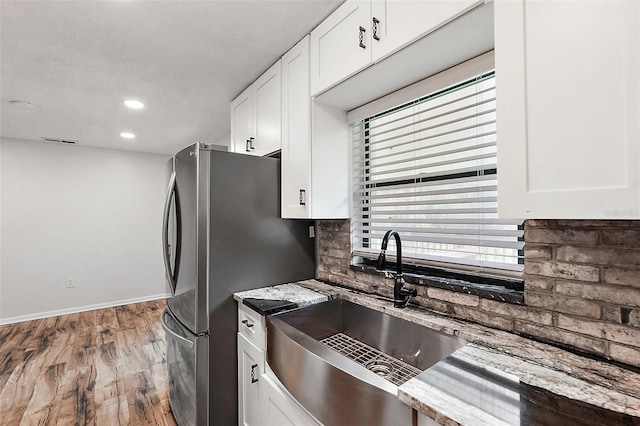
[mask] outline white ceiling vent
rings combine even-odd
[[[65,139],[59,138],[41,137],[42,140],[49,142],[57,143],[70,144],[77,144],[78,142],[77,140]]]

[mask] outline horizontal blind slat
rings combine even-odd
[[[396,190],[399,191],[408,189],[421,188],[427,189],[431,187],[443,185],[443,181],[437,180],[433,181],[414,183],[398,184],[391,187],[362,188],[362,183],[354,187],[354,194],[358,194],[374,192],[379,193]],[[482,175],[478,176],[473,176],[458,178],[453,178],[446,181],[448,185],[457,185],[469,183],[487,184],[487,181],[496,181],[496,175]],[[389,194],[385,196],[381,196],[378,198],[385,198],[393,195]]]
[[[462,246],[487,247],[499,248],[520,249],[524,248],[524,242],[510,241],[497,241],[485,239],[480,240],[476,239],[450,238],[432,238],[424,237],[402,236],[403,241],[411,241],[427,243],[431,243],[448,244]]]
[[[398,160],[380,163],[366,164],[356,168],[356,171],[368,170],[368,169],[388,167],[388,166],[404,164],[417,161],[431,159],[448,155],[461,153],[480,149],[496,147],[496,141],[460,147],[443,151],[438,151],[434,153],[425,155],[410,157]],[[481,157],[478,155],[467,157],[471,159],[478,158],[478,159],[496,157],[496,153],[492,153],[485,157]],[[436,163],[430,163],[422,166],[431,166]],[[389,169],[384,172],[390,172],[397,169]],[[457,162],[466,161],[456,158]],[[373,161],[368,159],[367,163],[371,163]],[[420,166],[414,166],[411,168],[419,168]]]
[[[425,141],[429,140],[431,141],[436,138],[441,138],[445,136],[454,136],[465,131],[477,129],[477,125],[470,125],[468,126],[462,127],[446,131],[433,135],[429,135],[422,137],[417,137],[403,141],[399,141],[395,143],[378,147],[377,149],[368,147],[368,149],[365,154],[370,156],[379,152],[397,148],[398,147]],[[439,142],[434,142],[429,145],[429,147],[434,147],[447,145],[451,143],[477,138],[483,133],[479,133],[469,137],[460,138],[458,135],[458,140],[446,140]],[[485,136],[489,136],[497,134],[495,130],[485,131]],[[496,123],[495,119],[482,124],[486,126],[492,125]]]
[[[496,101],[495,97],[478,102],[450,110],[445,110],[437,114],[413,121],[410,121],[406,124],[381,130],[380,129],[390,124],[386,122],[378,126],[370,126],[366,128],[369,133],[369,137],[378,137],[385,134],[405,129],[409,127],[415,126],[444,117],[455,115],[457,113],[465,111],[474,108],[479,108],[480,106]],[[406,120],[424,114],[424,112],[418,112],[408,116],[398,118],[395,122],[399,122],[401,120]],[[481,111],[477,114],[483,115],[486,112],[495,112],[495,108]],[[470,116],[471,117],[477,116],[475,114]],[[462,118],[459,120],[463,120],[467,118]]]
[[[467,228],[418,228],[394,227],[393,229],[397,232],[402,232],[418,234],[444,234],[467,235],[472,235],[475,233],[478,235],[488,236],[509,237],[519,237],[523,236],[523,232],[518,230],[483,229]],[[354,231],[359,231],[366,232],[367,236],[374,235],[383,235],[389,228],[376,226],[356,226],[351,228]],[[374,233],[371,231],[379,231],[382,233]]]
[[[464,194],[469,194],[481,192],[493,192],[497,191],[497,185],[486,185],[488,186],[476,187],[468,187],[453,189],[448,189],[428,191],[411,192],[379,195],[354,195],[354,201],[370,202],[374,200],[390,198],[398,198],[421,197],[441,195]],[[369,193],[374,191],[368,190],[363,191],[354,191],[354,193]]]
[[[424,127],[390,137],[380,139],[376,138],[375,140],[368,143],[371,146],[375,146],[387,142],[399,139],[403,137],[411,136],[415,134],[437,129],[454,124],[457,124],[473,118],[476,118],[496,112],[496,108],[489,110],[480,112],[451,120],[433,125],[433,126]],[[455,127],[449,131],[443,132],[442,135],[446,135],[463,130],[468,130],[479,126],[477,122],[472,126],[465,126],[458,128]],[[493,124],[496,120],[487,120],[481,124],[484,125]]]
[[[488,159],[495,160],[495,154],[486,154],[473,157],[464,157],[464,161],[455,162],[455,160],[441,161],[431,164],[431,167],[452,165],[459,163],[466,163],[470,161]],[[452,168],[447,170],[446,175],[467,173],[466,172],[480,171],[478,166],[474,166],[464,167],[460,166],[457,168]],[[402,176],[404,177],[387,178],[383,178],[367,181],[367,183],[384,183],[395,182],[406,179],[411,179],[411,176]],[[379,177],[388,173],[362,173],[355,178],[362,182],[363,179],[369,179],[372,177]],[[443,173],[424,173],[420,172],[417,176],[413,177],[414,180],[424,178],[443,175]],[[495,162],[484,165],[481,170],[492,169],[496,168]],[[405,171],[406,168],[398,171]]]
[[[438,147],[443,147],[447,145],[451,145],[456,143],[481,139],[490,136],[495,136],[497,132],[493,130],[486,132],[478,133],[471,136],[448,140],[438,143],[431,144],[423,148],[414,149],[414,148],[401,151],[395,151],[389,154],[379,155],[375,153],[389,149],[390,151],[394,148],[405,145],[414,144],[431,138],[431,136],[415,139],[404,143],[386,147],[376,150],[370,150],[363,154],[359,152],[353,155],[354,160],[352,164],[357,165],[364,161],[368,161],[373,154],[376,154],[375,159],[382,159],[394,156],[408,154],[425,149],[432,149]]]
[[[435,205],[458,204],[487,203],[497,203],[497,196],[493,196],[491,197],[458,198],[454,199],[437,199],[417,201],[380,202],[367,204],[367,211],[377,211],[381,212],[385,210],[372,210],[375,209],[398,206],[419,206],[417,207]]]
[[[518,219],[496,219],[470,218],[448,217],[446,218],[430,218],[428,223],[433,224],[467,224],[498,225],[508,225],[517,226],[523,222]],[[391,224],[400,223],[415,223],[417,219],[397,218],[391,219],[383,218],[374,219],[376,223],[387,223]],[[373,220],[353,217],[351,224],[361,224],[365,222],[370,222]]]
[[[477,166],[461,168],[450,172],[450,174],[457,174],[474,173],[483,174],[482,171],[487,170],[496,169],[496,163],[492,163],[479,167]],[[379,185],[384,185],[396,182],[399,180],[391,177],[386,179],[381,179],[361,181],[359,185],[365,185],[371,188],[376,187],[376,189],[381,189],[385,187],[378,188]],[[420,175],[415,177],[414,181],[424,181],[424,179],[437,178],[435,177],[443,176],[439,173],[420,173]],[[354,177],[354,179],[363,179],[359,177]]]
[[[380,124],[379,126],[371,125],[367,128],[374,130],[379,127],[392,124],[401,120],[414,117],[423,114],[442,108],[446,107],[455,103],[463,101],[469,99],[495,91],[495,85],[491,86],[491,87],[459,97],[453,98],[448,101],[426,109],[413,112],[402,115],[400,110],[395,111],[389,115],[395,114],[399,115],[399,117],[385,122]],[[496,101],[495,95],[491,100]]]
[[[390,213],[397,215],[421,215],[450,214],[467,214],[490,213],[497,213],[497,207],[491,208],[480,208],[458,209],[442,209],[420,210],[395,210],[387,212],[381,211],[364,211],[355,214],[361,216],[365,215],[371,217],[380,216],[384,216],[388,217]]]

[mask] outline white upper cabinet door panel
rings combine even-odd
[[[632,69],[627,62],[627,54],[632,48],[624,23],[626,14],[624,4],[619,2],[591,2],[578,6],[574,3],[559,3],[552,6],[536,2],[525,3],[526,28],[527,52],[526,65],[527,85],[528,138],[531,142],[529,152],[529,190],[533,192],[554,190],[567,191],[588,189],[625,187],[629,179],[627,163],[629,144],[629,125],[637,125],[638,115],[633,123],[626,123],[632,99],[628,96]],[[558,104],[561,108],[549,108],[549,103]]]
[[[255,122],[255,133],[254,149],[252,154],[262,156],[273,152],[281,148],[281,63],[279,60],[268,70],[262,75],[256,81],[252,86],[254,88]]]
[[[311,94],[315,95],[367,66],[371,61],[371,31],[370,18],[371,6],[370,1],[356,1],[348,0],[311,32]],[[363,34],[362,47],[360,43],[359,34]]]
[[[282,180],[282,218],[310,218],[311,158],[311,107],[309,83],[309,36],[307,36],[282,57],[282,152],[281,158]]]
[[[640,218],[640,31],[640,1],[631,0],[613,2],[529,1],[525,2],[499,1],[495,4],[497,97],[498,101],[498,144],[499,210],[501,217],[601,219]]]
[[[251,87],[249,87],[233,100],[230,107],[231,121],[231,136],[230,151],[240,153],[246,153],[247,146],[247,142],[253,134],[253,100]]]
[[[483,4],[484,0],[423,0],[419,1],[413,0],[372,0],[372,16],[370,26],[372,28],[373,60],[375,62],[410,43],[435,30],[477,6]],[[377,26],[377,31],[372,27]]]

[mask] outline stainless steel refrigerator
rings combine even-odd
[[[172,295],[161,318],[167,337],[167,358],[169,377],[170,404],[173,415],[181,426],[202,425],[238,425],[237,382],[237,307],[232,295],[238,291],[311,278],[315,273],[315,244],[309,233],[310,221],[280,219],[280,160],[218,151],[202,144],[194,144],[177,153],[169,164],[170,175],[163,224],[163,243],[166,273]]]

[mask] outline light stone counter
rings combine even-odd
[[[304,306],[334,298],[344,299],[393,316],[410,321],[440,332],[462,338],[471,343],[453,354],[460,362],[478,365],[483,369],[510,377],[516,382],[549,391],[556,395],[634,417],[632,424],[640,424],[640,374],[624,368],[601,361],[584,357],[558,348],[513,334],[437,314],[421,308],[408,307],[404,309],[394,308],[392,302],[383,298],[329,285],[315,280],[308,280],[296,283],[239,293],[234,297],[240,301],[245,297],[280,299],[289,300]],[[442,424],[449,425],[466,425],[509,424],[476,407],[467,405],[459,398],[434,386],[428,377],[431,369],[399,387],[398,397],[405,403]]]
[[[326,301],[330,299],[333,293],[325,291],[321,289],[315,290],[309,289],[296,284],[283,284],[274,286],[239,292],[234,294],[234,299],[241,303],[245,299],[250,298],[272,300],[284,300],[295,303],[300,307],[308,306]],[[303,281],[298,284],[304,284],[307,281]]]

